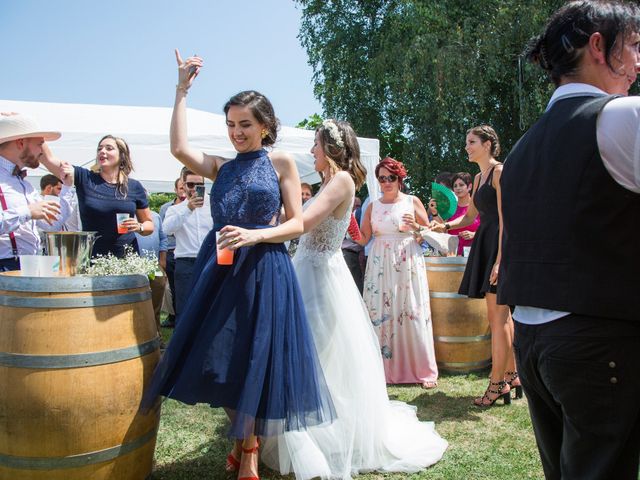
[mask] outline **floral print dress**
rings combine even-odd
[[[392,384],[434,382],[438,376],[434,347],[427,279],[422,249],[409,232],[400,232],[399,227],[403,213],[414,213],[412,196],[403,194],[398,202],[386,205],[377,199],[372,205],[371,222],[374,241],[368,257],[363,296],[379,340],[384,363],[386,382]]]

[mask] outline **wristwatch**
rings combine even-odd
[[[450,225],[449,223],[445,223],[444,226],[446,231],[450,230]]]
[[[144,232],[144,227],[143,223],[140,223],[139,226],[139,232],[142,233]]]

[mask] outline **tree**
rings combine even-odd
[[[303,120],[296,125],[296,128],[311,130],[315,130],[322,125],[323,119],[319,114],[315,113]]]
[[[539,69],[526,63],[520,55],[529,38],[540,32],[548,16],[562,4],[563,0],[532,0],[526,4],[512,0],[486,1],[443,0],[438,2],[427,0],[296,0],[302,7],[303,18],[299,37],[309,56],[309,62],[314,70],[314,89],[325,110],[325,115],[350,121],[359,135],[378,137],[381,141],[381,153],[402,160],[407,166],[413,193],[427,197],[430,189],[430,182],[439,171],[470,171],[463,148],[467,129],[482,123],[492,124],[500,136],[506,152],[543,111],[552,89]]]

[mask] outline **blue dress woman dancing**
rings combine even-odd
[[[269,154],[261,147],[275,142],[277,122],[269,100],[256,92],[242,92],[231,99],[225,107],[230,138],[238,153],[235,159],[228,160],[195,152],[186,145],[186,93],[203,62],[199,57],[192,57],[183,62],[176,51],[180,73],[171,130],[172,152],[193,171],[216,180],[210,195],[215,227],[205,239],[195,264],[190,294],[180,322],[146,392],[143,405],[149,408],[160,394],[189,404],[208,403],[214,407],[224,407],[231,419],[230,436],[237,441],[227,460],[227,470],[238,470],[238,479],[257,478],[257,436],[269,436],[331,422],[336,414],[320,368],[295,274],[282,240],[293,237],[302,230],[299,181],[293,160],[286,154]],[[232,265],[219,265],[217,261],[216,231],[220,232],[219,247],[230,247],[235,253]],[[283,204],[288,220],[280,225],[276,224]],[[190,66],[196,67],[196,74],[188,76]]]

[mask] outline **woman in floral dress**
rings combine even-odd
[[[437,386],[438,371],[435,356],[426,271],[421,247],[411,233],[423,229],[428,222],[427,213],[423,204],[417,197],[402,193],[402,179],[407,176],[403,164],[391,158],[385,158],[376,166],[376,173],[382,192],[382,197],[369,205],[363,219],[361,244],[366,244],[373,234],[374,242],[368,257],[363,296],[378,337],[384,362],[386,381],[391,384],[418,383],[425,388],[433,388]]]

